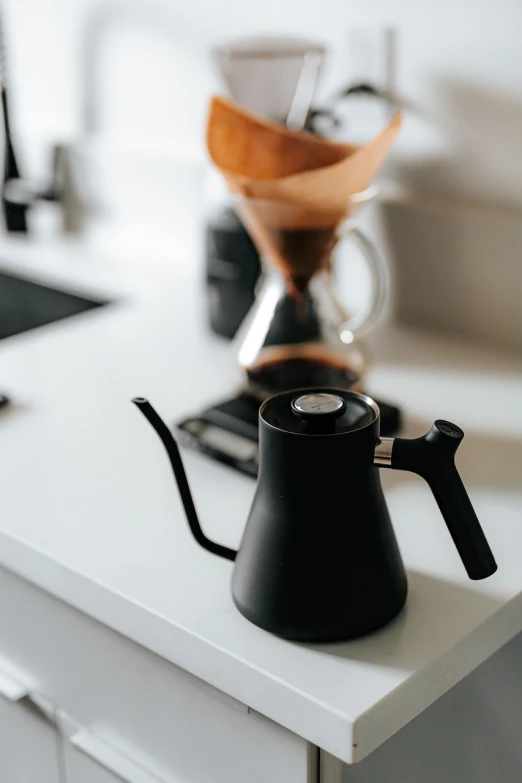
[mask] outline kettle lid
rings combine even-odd
[[[378,419],[380,413],[377,404],[369,397],[363,394],[335,389],[306,389],[285,392],[269,399],[261,406],[260,413],[261,421],[276,429],[290,433],[304,435],[319,435],[344,434],[362,429],[371,425]]]

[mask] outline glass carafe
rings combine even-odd
[[[263,274],[254,303],[237,336],[238,354],[242,388],[260,399],[294,388],[333,387],[347,390],[362,388],[367,364],[366,355],[360,338],[375,326],[387,300],[389,289],[387,266],[371,242],[355,225],[354,219],[359,207],[373,196],[375,188],[353,196],[350,205],[343,211],[242,197],[236,198],[236,207],[262,258]],[[350,261],[342,249],[345,241],[356,242],[368,265],[372,288],[369,306],[361,313],[352,316],[343,304],[336,288],[336,266]]]

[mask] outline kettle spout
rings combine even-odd
[[[198,543],[210,552],[232,561],[236,558],[237,552],[219,544],[207,538],[202,529],[199,521],[183,464],[177,443],[171,431],[146,399],[141,397],[131,399],[155,430],[162,442],[167,452],[174,474],[185,513],[191,532]]]

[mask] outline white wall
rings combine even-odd
[[[99,93],[106,129],[119,136],[128,135],[130,127],[139,137],[158,135],[170,142],[200,138],[205,103],[212,79],[205,52],[211,44],[228,37],[267,32],[303,34],[325,40],[332,51],[323,91],[341,83],[346,76],[347,60],[344,44],[346,27],[355,23],[389,23],[398,30],[397,83],[399,92],[416,110],[408,114],[406,128],[395,153],[402,177],[431,192],[468,196],[499,204],[522,206],[522,57],[519,40],[522,33],[522,3],[518,0],[358,0],[219,0],[3,0],[8,39],[12,88],[18,127],[25,132],[67,137],[80,131],[82,45],[89,20],[103,7],[117,9],[102,35],[101,58],[103,78],[99,80]]]

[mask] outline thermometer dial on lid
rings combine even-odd
[[[335,422],[345,411],[346,407],[346,403],[340,396],[330,393],[322,392],[301,395],[292,401],[291,405],[293,413],[301,419],[303,423],[303,431],[312,434],[333,434],[335,431]]]

